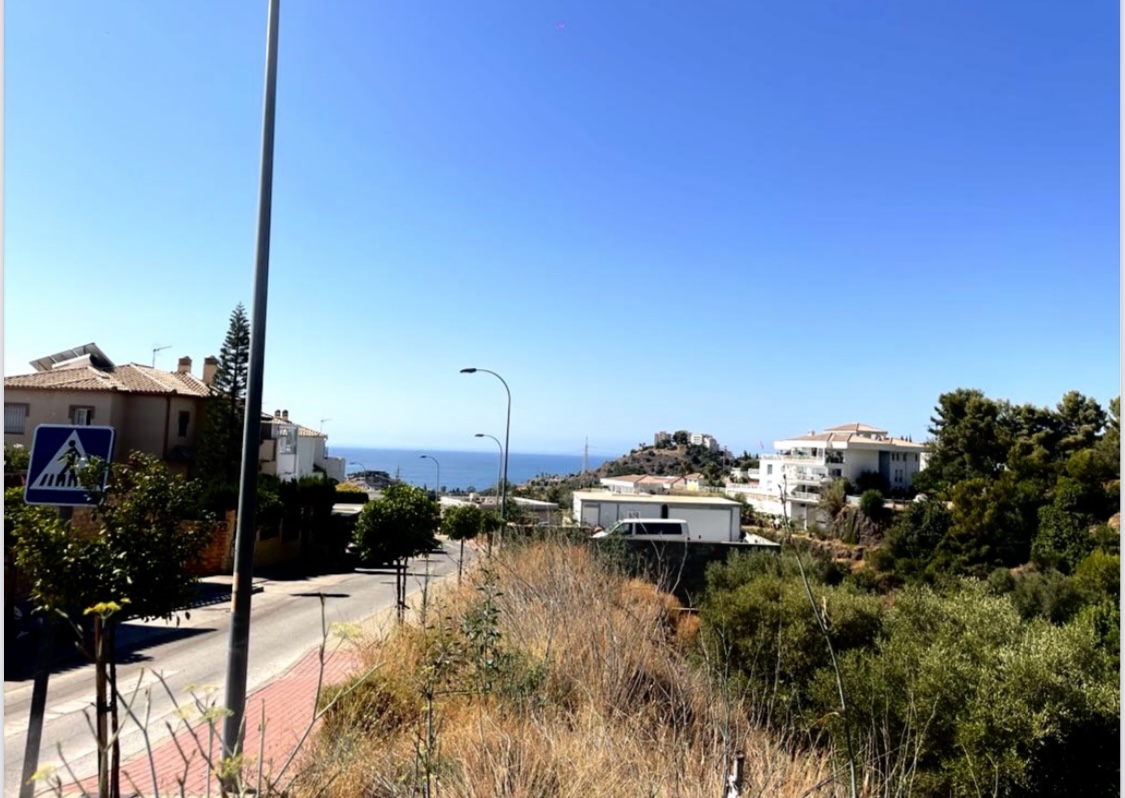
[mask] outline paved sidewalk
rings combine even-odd
[[[264,774],[277,773],[295,749],[313,717],[316,688],[320,666],[318,649],[313,649],[288,671],[247,697],[245,757],[255,763],[248,772],[256,774],[259,751],[262,755]],[[208,767],[201,751],[208,745],[208,727],[204,721],[193,722],[198,740],[180,724],[175,738],[167,737],[154,748],[152,758],[160,794],[199,796],[207,794]],[[153,795],[153,775],[148,756],[144,755],[122,764],[121,787],[122,795]],[[346,645],[333,652],[330,644],[324,667],[324,685],[339,684],[360,667],[360,659],[353,647]],[[71,792],[97,795],[97,777],[83,780],[81,787],[72,786]],[[213,740],[209,757],[217,757],[220,751],[218,740]],[[218,795],[218,780],[212,782],[211,795]],[[217,732],[222,733],[222,718],[215,722]],[[261,729],[263,716],[265,720],[265,738],[263,743]],[[292,766],[286,774],[286,780],[296,772]]]
[[[277,774],[292,754],[313,718],[316,689],[320,667],[318,647],[309,651],[291,668],[247,696],[245,720],[247,730],[243,753],[253,764],[246,769],[254,788],[260,751],[264,775]],[[210,795],[219,796],[218,780],[210,773],[202,751],[208,744],[208,724],[193,720],[194,735],[179,722],[174,739],[165,731],[151,752],[160,795],[205,796],[210,780]],[[363,666],[354,643],[330,639],[325,654],[323,684],[327,686],[343,682]],[[122,763],[120,784],[122,796],[154,796],[152,769],[148,755],[143,754]],[[386,632],[394,622],[395,611],[392,607],[381,610],[358,625],[359,640],[372,640]],[[93,775],[64,789],[66,795],[97,795],[97,776]],[[207,580],[211,589],[221,591],[224,584],[229,585],[230,577],[212,577]],[[283,778],[287,782],[295,773],[300,759],[300,754]],[[217,757],[220,752],[218,739],[212,742],[208,757]],[[255,577],[255,587],[270,583],[269,577]],[[216,733],[222,733],[223,718],[215,721]],[[265,740],[260,732],[264,712]],[[202,623],[194,616],[189,623]],[[446,577],[456,579],[456,571]]]

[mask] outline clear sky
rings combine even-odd
[[[665,428],[709,432],[737,451],[816,428],[860,420],[922,439],[938,394],[961,386],[1045,406],[1074,388],[1107,403],[1120,386],[1118,2],[827,0],[539,0],[282,1],[265,406],[323,427],[334,445],[475,448],[474,432],[504,435],[503,386],[487,375],[458,375],[464,365],[497,370],[512,386],[512,451],[581,452],[615,454]],[[5,4],[4,374],[26,373],[33,358],[94,340],[116,361],[149,363],[158,344],[158,366],[218,353],[232,307],[252,297],[267,2],[12,1]]]

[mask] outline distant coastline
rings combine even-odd
[[[499,448],[492,444],[491,450],[471,451],[442,450],[423,448],[391,448],[330,446],[328,455],[347,459],[346,472],[352,473],[364,470],[385,471],[393,477],[397,474],[401,480],[413,485],[435,487],[438,471],[434,459],[421,458],[423,454],[435,459],[440,465],[441,486],[449,490],[487,489],[497,485],[500,461]],[[568,476],[582,472],[583,460],[582,455],[513,452],[509,456],[508,477],[509,483],[520,484],[540,475]],[[595,469],[609,458],[590,456],[587,463],[589,470]]]

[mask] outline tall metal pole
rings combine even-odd
[[[423,459],[430,459],[436,464],[436,477],[437,483],[435,491],[440,497],[441,490],[440,473],[440,463],[436,458],[429,455],[424,454],[420,456]]]
[[[223,745],[226,756],[234,756],[242,749],[247,679],[253,561],[256,532],[256,488],[260,439],[271,221],[279,7],[279,0],[268,0],[268,22],[257,245],[248,375],[240,486],[237,517],[234,576],[232,590],[232,614],[230,630],[225,705],[232,713],[225,718]]]
[[[460,373],[472,373],[481,372],[490,374],[497,378],[504,386],[507,396],[507,412],[503,453],[503,461],[501,483],[501,500],[500,515],[502,521],[506,521],[506,501],[510,429],[511,397],[510,390],[505,380],[497,373],[488,369],[474,368],[463,368]]]

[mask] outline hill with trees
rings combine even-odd
[[[758,459],[745,452],[737,458],[725,450],[713,451],[705,447],[687,442],[687,432],[677,432],[668,442],[656,446],[640,443],[626,454],[604,462],[596,468],[586,472],[563,477],[553,476],[536,477],[515,488],[515,495],[567,504],[573,491],[598,487],[602,478],[636,474],[659,476],[685,476],[691,474],[702,474],[705,480],[715,485],[722,484],[724,474],[734,467],[757,467]]]

